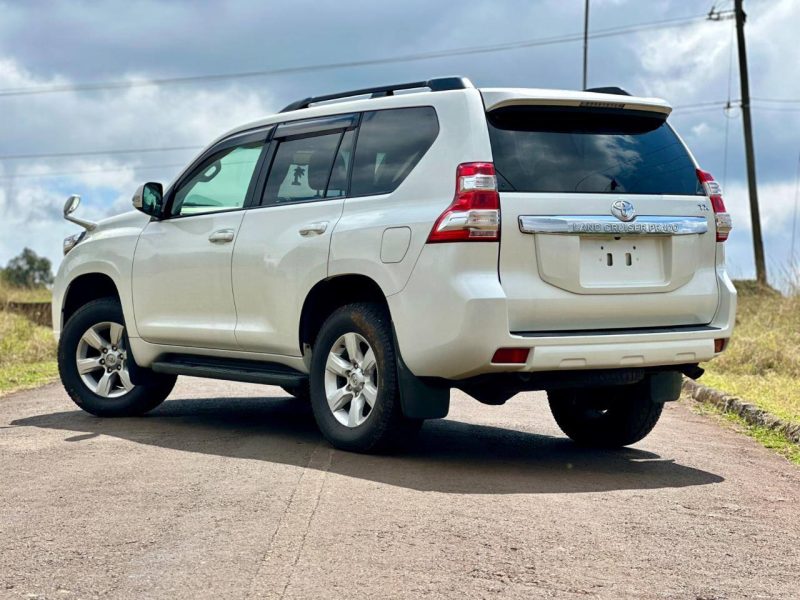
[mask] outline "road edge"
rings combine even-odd
[[[712,405],[724,413],[733,414],[741,418],[750,425],[765,428],[780,434],[790,442],[800,445],[800,423],[793,423],[782,419],[738,397],[710,387],[702,385],[691,379],[684,377],[682,385],[683,392],[697,402]]]

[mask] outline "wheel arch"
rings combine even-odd
[[[313,286],[306,296],[301,312],[298,335],[300,350],[304,350],[306,345],[312,346],[322,325],[329,315],[339,307],[356,302],[373,302],[381,304],[389,313],[390,309],[383,290],[375,280],[365,275],[352,273],[339,275],[322,280]]]
[[[107,297],[112,297],[122,301],[119,289],[113,278],[107,274],[99,272],[83,273],[71,280],[66,288],[61,308],[61,321],[62,327],[75,312],[82,306],[94,300]]]

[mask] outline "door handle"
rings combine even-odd
[[[319,235],[325,232],[328,225],[328,221],[322,221],[308,224],[300,228],[299,232],[301,236],[308,237],[312,235]]]
[[[228,243],[234,240],[234,229],[222,229],[214,232],[209,235],[209,241],[213,243]]]

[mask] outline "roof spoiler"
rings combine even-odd
[[[609,86],[605,87],[598,87],[588,88],[583,91],[590,92],[607,94],[620,95],[631,96],[631,94],[625,90],[619,87],[615,86]]]

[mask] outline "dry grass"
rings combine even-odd
[[[50,292],[44,288],[31,290],[12,288],[0,282],[0,393],[41,384],[50,380],[56,375],[55,360],[56,344],[50,328],[39,326],[22,316],[3,310],[4,305],[9,302],[41,302],[50,300]]]
[[[771,289],[757,286],[754,282],[740,281],[735,283],[739,293],[739,302],[736,327],[730,346],[722,356],[704,366],[709,373],[702,379],[703,383],[742,397],[785,419],[800,423],[800,293],[782,295]]]
[[[53,359],[55,355],[55,341],[51,331],[47,328],[36,325],[24,317],[8,312],[0,311],[0,368],[11,365],[17,365],[23,363],[33,363]]]
[[[49,290],[45,288],[36,288],[30,289],[13,287],[6,284],[0,277],[0,310],[4,304],[11,302],[49,302],[51,299],[51,294]]]

